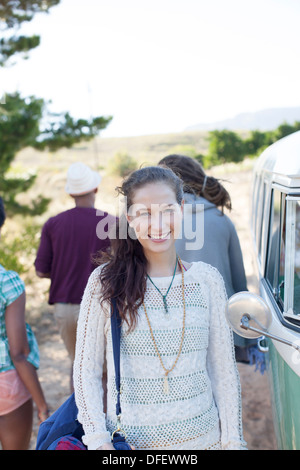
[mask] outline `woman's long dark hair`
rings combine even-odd
[[[225,207],[230,210],[232,208],[230,195],[218,179],[211,176],[206,175],[200,163],[193,158],[183,155],[173,154],[167,156],[160,160],[159,165],[162,165],[172,169],[182,180],[184,184],[184,192],[196,194],[198,196],[202,196],[206,199],[214,204],[218,207],[221,207],[223,212]]]
[[[97,263],[103,265],[100,275],[100,279],[102,287],[101,298],[101,303],[108,301],[110,303],[111,299],[115,297],[121,318],[128,324],[130,331],[134,328],[137,320],[138,310],[143,301],[146,288],[147,272],[147,262],[141,243],[134,237],[130,236],[126,215],[122,213],[117,223],[116,238],[111,240],[111,249],[98,260]],[[121,186],[117,188],[118,193],[126,197],[127,211],[133,203],[133,199],[135,191],[148,184],[162,182],[170,186],[175,193],[178,204],[181,204],[183,197],[183,184],[179,177],[170,169],[157,166],[158,167],[148,167],[142,168],[131,173],[123,182]],[[126,225],[126,230],[127,236],[124,236],[124,225]]]

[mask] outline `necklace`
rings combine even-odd
[[[185,331],[186,308],[185,307],[184,284],[184,270],[183,266],[179,257],[178,256],[178,261],[180,265],[182,276],[182,289],[183,311],[183,322],[181,340],[178,353],[176,358],[171,368],[167,369],[164,365],[156,343],[153,332],[144,302],[143,301],[143,306],[145,313],[151,336],[153,343],[161,365],[163,369],[165,374],[164,379],[164,384],[163,389],[165,394],[168,394],[169,392],[168,374],[174,369],[177,363],[182,350],[183,343]]]
[[[176,261],[173,276],[170,284],[165,294],[162,294],[162,292],[160,290],[154,283],[148,274],[147,275],[148,278],[152,284],[156,289],[162,297],[165,310],[166,315],[167,314],[169,313],[168,309],[167,302],[166,298],[172,285],[176,272],[178,260],[178,256],[176,256]]]

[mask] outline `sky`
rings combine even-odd
[[[41,45],[30,53],[28,60],[18,60],[15,66],[0,69],[0,93],[19,91],[23,96],[34,95],[50,101],[49,109],[56,112],[69,111],[72,116],[86,118],[93,116],[112,115],[113,119],[110,125],[100,133],[102,137],[119,137],[180,132],[193,125],[231,118],[240,113],[278,107],[300,106],[300,27],[300,0],[62,0],[59,5],[51,9],[49,14],[39,14],[19,32],[41,35]]]

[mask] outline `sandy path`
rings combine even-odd
[[[267,376],[254,371],[254,367],[240,364],[239,369],[242,387],[244,436],[250,450],[263,449],[267,450],[276,449],[273,428]],[[44,307],[42,311],[42,318],[43,332],[38,334],[40,347],[41,361],[39,376],[50,408],[54,410],[69,396],[69,375],[70,363],[63,345],[56,329],[50,307]],[[227,180],[225,184],[229,190],[232,197],[233,209],[230,215],[237,228],[243,252],[249,290],[257,293],[257,280],[249,228],[249,197],[251,185],[251,170],[242,172],[226,174],[221,177]],[[31,443],[31,449],[35,448],[38,425],[35,415],[34,430]]]

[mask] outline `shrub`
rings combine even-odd
[[[137,162],[126,152],[118,152],[110,161],[108,165],[109,172],[113,174],[116,174],[122,177],[126,176],[131,172],[137,169]]]
[[[20,274],[27,273],[32,266],[34,261],[39,242],[40,226],[35,223],[32,223],[32,220],[27,220],[22,229],[22,231],[17,237],[12,237],[10,232],[1,231],[0,250],[0,263],[8,270],[12,270],[17,272]]]

